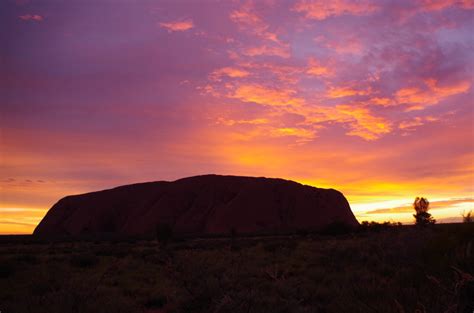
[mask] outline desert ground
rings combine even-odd
[[[430,227],[374,225],[348,232],[304,233],[280,236],[240,236],[236,234],[227,237],[201,238],[130,239],[72,238],[39,239],[32,236],[0,236],[0,309],[1,313],[38,312],[248,312],[414,312],[472,312],[474,297],[474,224],[441,224]]]

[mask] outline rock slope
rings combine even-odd
[[[307,229],[315,230],[323,228],[334,222],[339,222],[354,226],[358,224],[345,197],[340,192],[333,189],[321,189],[282,179],[232,176],[206,175],[180,179],[172,182],[161,181],[128,185],[101,191],[65,197],[52,207],[34,231],[34,235],[77,235],[107,233],[130,235],[151,235],[156,231],[157,225],[164,224],[170,225],[175,233],[200,235],[209,234],[225,234],[234,231],[238,233],[262,233],[283,232]]]

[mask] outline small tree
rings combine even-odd
[[[474,220],[472,214],[472,210],[471,210],[467,213],[464,212],[464,210],[462,214],[461,214],[463,218],[463,222],[466,223],[470,223],[474,222]]]
[[[415,224],[418,225],[423,226],[433,224],[437,223],[436,222],[436,220],[432,217],[430,213],[428,213],[429,207],[429,202],[426,198],[422,197],[416,197],[415,202],[414,200],[413,206],[416,212],[417,213],[413,215],[415,218]]]

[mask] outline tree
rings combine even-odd
[[[470,223],[474,222],[474,220],[472,214],[472,210],[471,210],[467,213],[466,214],[463,210],[462,216],[463,218],[463,222],[466,223]]]
[[[416,197],[415,202],[414,200],[413,206],[416,212],[417,213],[413,215],[415,218],[415,224],[421,226],[429,225],[431,224],[435,224],[436,220],[432,217],[430,213],[428,213],[429,207],[429,202],[426,198],[422,197]]]

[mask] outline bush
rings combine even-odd
[[[40,261],[38,259],[35,255],[27,254],[21,254],[17,256],[16,256],[15,260],[18,262],[29,264],[36,264]]]
[[[343,222],[338,221],[334,221],[326,226],[327,227],[324,227],[321,233],[327,235],[342,235],[350,233],[355,229],[353,227]]]
[[[402,223],[398,222],[394,222],[386,221],[382,223],[378,223],[374,221],[368,222],[369,221],[364,221],[359,225],[359,230],[363,232],[368,231],[375,231],[377,232],[382,230],[386,230],[394,227],[401,226],[402,226]]]
[[[4,261],[0,263],[0,279],[2,279],[10,277],[14,272],[14,267],[12,263],[13,262],[6,261]]]
[[[99,261],[98,257],[92,254],[77,254],[70,257],[70,264],[73,266],[83,268],[89,268],[95,266]]]
[[[167,301],[166,297],[159,295],[157,296],[150,297],[149,300],[148,298],[144,305],[147,309],[157,309],[162,308],[166,305]]]

